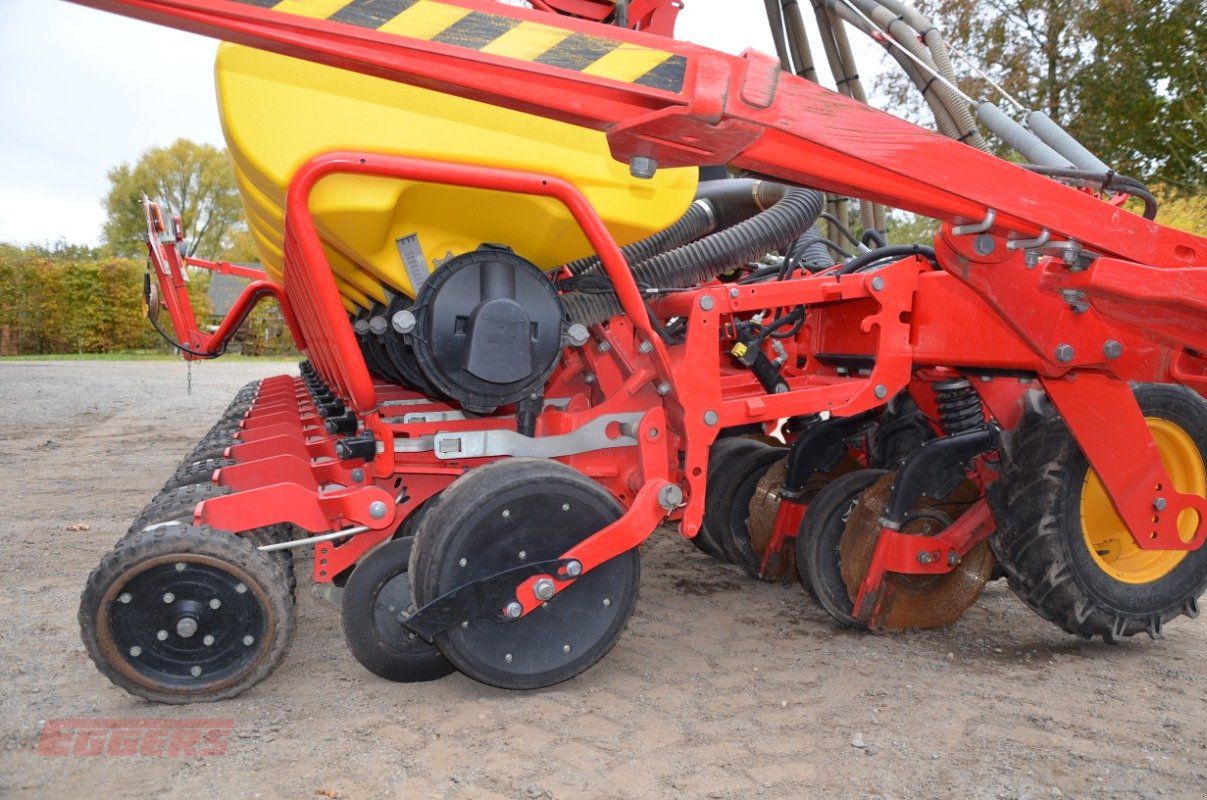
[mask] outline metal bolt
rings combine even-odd
[[[1062,343],[1055,348],[1055,356],[1057,360],[1063,363],[1066,363],[1074,359],[1075,353],[1074,349],[1071,345]]]
[[[376,316],[369,319],[369,329],[372,334],[380,336],[389,328],[390,324],[384,316]]]
[[[463,557],[459,561],[459,566],[463,568],[467,566],[467,559]]]
[[[713,308],[714,304],[713,298],[709,295],[704,295],[699,300],[699,307],[707,312]]]
[[[351,477],[354,482],[363,482],[365,475],[363,468],[355,468],[351,473]]]
[[[729,291],[729,296],[734,299],[738,298],[740,294],[739,290],[736,288],[731,288]]]
[[[610,351],[611,347],[610,343],[606,341],[601,341],[598,345],[598,352],[605,353]]]
[[[647,354],[653,351],[653,346],[651,342],[647,340],[643,340],[640,344],[638,348],[639,352],[643,354]]]
[[[1115,340],[1109,340],[1104,343],[1103,349],[1103,353],[1106,358],[1111,359],[1117,358],[1122,354],[1123,348],[1122,344]]]
[[[610,607],[610,606],[612,602],[610,598],[604,598],[602,602],[603,606],[606,607]]]
[[[929,552],[924,551],[918,553],[917,560],[922,564],[930,564],[933,560],[933,555]]]
[[[871,288],[875,291],[880,291],[884,288],[885,284],[884,280],[881,276],[877,276],[872,279],[871,284]]]
[[[235,587],[235,591],[240,594],[246,593],[248,589],[244,583],[240,582]]]
[[[986,235],[979,235],[974,241],[974,250],[980,255],[988,255],[994,252],[995,248],[995,243],[993,237]]]
[[[948,566],[953,567],[957,566],[961,561],[960,557],[958,553],[954,551],[949,551],[947,559]]]
[[[518,556],[521,561],[526,560],[527,556],[527,552],[525,550],[521,550],[520,552],[519,550]]]
[[[596,379],[595,374],[587,372],[583,374],[583,379],[584,383],[590,385],[594,383]]]
[[[1159,512],[1164,510],[1167,505],[1167,501],[1162,497],[1156,497],[1153,503],[1153,508]]]
[[[393,315],[391,322],[392,327],[399,333],[405,335],[411,333],[417,325],[417,321],[413,313],[408,310],[402,310]]]
[[[156,635],[156,638],[160,641],[164,641],[168,638],[169,634],[166,630],[159,630]]]
[[[634,156],[630,162],[630,175],[635,178],[642,179],[651,179],[655,174],[658,167],[656,160],[646,156]]]
[[[586,327],[579,323],[574,323],[567,328],[566,335],[568,342],[575,347],[581,347],[589,340],[590,335]]]
[[[505,614],[507,618],[514,619],[519,618],[523,613],[523,606],[518,602],[512,600],[505,608]]]
[[[563,503],[561,509],[565,512],[569,511],[571,506],[567,503]]]
[[[174,602],[175,598],[175,594],[168,592],[163,595],[163,602],[167,604]]]
[[[251,646],[255,641],[254,637],[250,635],[246,635],[241,639],[242,643],[246,646]]]
[[[582,566],[580,562],[576,560],[571,560],[566,566],[566,574],[571,577],[578,577],[582,572]]]
[[[388,510],[387,504],[382,501],[374,501],[369,506],[368,512],[370,517],[373,519],[381,519],[385,517]]]
[[[470,621],[466,620],[461,622],[461,627],[463,629],[467,629],[469,626],[469,622]]]
[[[547,578],[542,578],[535,583],[533,589],[534,594],[539,600],[546,601],[551,599],[555,592],[555,587],[553,581]]]
[[[659,383],[656,388],[657,394],[664,396],[670,393],[672,389],[671,385],[664,381]]]
[[[719,420],[719,416],[715,410],[707,410],[703,416],[704,423],[709,426],[715,426]]]
[[[512,662],[513,658],[512,654],[508,653],[509,654],[505,654],[504,658],[505,662],[510,663]]]
[[[571,645],[567,644],[565,645],[564,645],[562,649],[564,653],[570,653],[572,648],[571,649]]]
[[[216,610],[221,607],[221,601],[216,598],[210,600],[209,604],[210,608]]]
[[[118,601],[124,604],[130,603],[132,599],[132,595],[128,593],[123,593],[118,597]]]
[[[205,646],[210,646],[214,644],[215,638],[211,635],[205,635],[202,640]]]
[[[510,510],[509,509],[505,509],[501,512],[501,516],[504,518],[509,518],[511,514]]]
[[[683,500],[683,493],[679,486],[667,483],[660,491],[658,497],[658,501],[661,507],[668,512],[678,507]]]
[[[647,432],[647,438],[651,440],[656,440],[659,434],[659,429],[655,427],[651,427]]]
[[[184,563],[177,562],[174,566],[176,571],[181,572],[185,570],[186,566]]]
[[[1028,251],[1025,253],[1024,260],[1025,268],[1029,270],[1033,269],[1038,265],[1040,257],[1039,253],[1035,251]]]
[[[141,647],[137,646],[133,646],[129,649],[129,653],[131,657],[138,657],[141,655],[142,651]]]
[[[199,677],[202,673],[202,668],[199,666],[193,666],[190,670],[190,674],[194,677]]]
[[[882,384],[877,384],[874,388],[874,396],[879,399],[882,399],[886,397],[888,392],[886,386]]]
[[[179,636],[183,638],[188,638],[192,636],[197,632],[198,624],[196,620],[190,617],[186,617],[178,621],[176,627],[176,631]]]

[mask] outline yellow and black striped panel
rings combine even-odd
[[[234,0],[241,3],[315,19],[324,19],[411,38],[435,42],[676,93],[682,91],[686,67],[685,57],[666,51],[565,30],[554,26],[476,11],[436,0]]]

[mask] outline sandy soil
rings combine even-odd
[[[999,582],[959,623],[943,631],[873,636],[838,630],[797,586],[758,584],[663,531],[643,548],[642,598],[627,631],[603,662],[573,681],[545,691],[514,693],[484,687],[458,675],[424,686],[393,685],[368,674],[346,653],[335,609],[300,589],[297,639],[284,664],[269,680],[232,702],[176,708],[147,704],[114,687],[93,668],[79,641],[75,614],[84,578],[243,382],[288,368],[280,363],[205,364],[194,368],[192,397],[185,394],[185,367],[175,363],[2,363],[0,372],[0,798],[148,797],[165,798],[476,798],[729,797],[920,798],[1207,798],[1207,624],[1183,619],[1168,627],[1165,641],[1138,639],[1115,646],[1077,641],[1032,614]],[[227,755],[207,758],[39,756],[35,746],[44,720],[74,718],[234,719]]]

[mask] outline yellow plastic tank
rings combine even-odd
[[[358,150],[549,173],[568,180],[583,192],[621,245],[668,227],[686,210],[694,195],[697,177],[695,169],[663,169],[651,181],[631,178],[626,165],[611,159],[604,134],[522,113],[244,47],[224,43],[217,54],[216,77],[221,117],[253,238],[269,273],[281,280],[283,211],[288,184],[295,171],[313,156],[336,150]],[[482,242],[503,243],[545,270],[593,252],[568,211],[552,199],[366,176],[333,175],[323,179],[312,194],[311,208],[347,308],[387,299],[386,287],[414,296],[414,287],[395,241],[414,235],[429,272],[450,256],[473,250]]]

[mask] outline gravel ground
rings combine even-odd
[[[1183,619],[1168,627],[1163,642],[1138,638],[1114,647],[1072,639],[1034,615],[999,582],[958,623],[941,631],[870,636],[837,629],[797,586],[759,584],[663,530],[643,548],[642,597],[626,632],[607,658],[579,678],[551,689],[517,694],[481,686],[459,675],[419,686],[389,684],[362,670],[345,649],[335,609],[300,589],[296,643],[280,669],[266,682],[235,700],[202,706],[158,707],[129,696],[97,673],[79,642],[75,611],[85,577],[243,383],[290,368],[280,363],[220,363],[194,366],[192,396],[186,395],[184,365],[161,362],[0,362],[0,688],[0,797],[265,798],[341,797],[504,798],[818,797],[831,798],[1207,798],[1207,624]],[[151,718],[158,720],[232,719],[227,753],[210,757],[42,756],[36,750],[40,729],[48,718]]]

